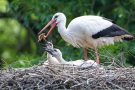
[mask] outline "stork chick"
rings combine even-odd
[[[82,68],[93,67],[99,67],[99,66],[95,61],[91,60],[83,61],[85,60],[79,60],[71,61],[67,62],[66,59],[65,61],[62,55],[62,53],[59,49],[53,48],[54,49],[50,48],[51,49],[48,48],[44,50],[46,50],[46,51],[58,60],[60,64],[68,64],[78,66]]]
[[[47,54],[47,61],[43,63],[46,65],[48,62],[49,65],[53,64],[57,65],[55,64],[60,64],[60,63],[55,57],[50,54],[51,52],[48,51]],[[53,44],[51,42],[47,42],[45,45],[44,49],[46,50],[49,49],[53,49]]]

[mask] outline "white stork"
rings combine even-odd
[[[70,22],[67,28],[66,27],[66,16],[62,13],[55,13],[51,20],[39,33],[40,34],[51,24],[53,24],[51,28],[48,32],[46,36],[47,38],[51,32],[54,28],[56,26],[58,27],[58,31],[63,39],[67,42],[71,44],[75,47],[79,48],[80,47],[84,48],[84,57],[86,61],[88,59],[87,52],[87,48],[93,48],[95,50],[96,58],[96,62],[99,63],[99,58],[97,48],[98,47],[103,45],[114,44],[115,41],[132,40],[133,38],[133,36],[124,29],[117,25],[113,23],[107,19],[100,16],[89,15],[85,16],[81,16],[74,19]]]
[[[60,62],[48,52],[47,53],[47,61],[44,62],[44,65],[47,65],[50,64],[48,65],[55,64],[53,65],[60,64]],[[44,48],[45,50],[49,48],[49,49],[53,49],[53,44],[51,42],[47,42]]]
[[[95,61],[91,60],[83,61],[85,60],[79,60],[71,61],[67,62],[66,59],[65,61],[62,55],[62,53],[59,49],[53,48],[54,49],[48,48],[46,49],[45,49],[48,53],[49,54],[53,56],[52,60],[54,58],[56,58],[59,62],[61,64],[66,64],[78,66],[81,68],[86,68],[90,67],[95,68],[99,68],[99,63],[98,65]],[[50,57],[50,59],[51,59],[51,58]]]

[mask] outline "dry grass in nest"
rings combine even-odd
[[[118,90],[131,90],[135,89],[135,68],[110,68],[106,69],[100,68],[94,68],[80,69],[76,67],[67,65],[52,65],[48,66],[34,66],[30,68],[24,69],[15,69],[1,70],[0,75],[0,89],[3,90],[47,90],[66,89],[81,90],[79,89],[86,90],[98,90],[96,89],[105,90],[109,90],[113,89]]]

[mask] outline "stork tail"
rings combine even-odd
[[[129,41],[134,39],[135,38],[131,35],[125,34],[126,35],[116,36],[114,37],[114,41],[118,42],[119,41]]]
[[[129,41],[134,39],[135,38],[131,35],[123,35],[122,38],[122,40]]]

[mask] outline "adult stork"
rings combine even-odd
[[[70,22],[67,28],[66,27],[66,16],[62,13],[56,13],[52,18],[50,21],[39,33],[40,34],[51,24],[53,24],[51,28],[48,32],[46,36],[47,38],[51,32],[54,28],[56,26],[58,27],[58,31],[63,39],[67,42],[71,44],[75,47],[79,48],[80,47],[84,48],[84,56],[85,60],[88,60],[87,52],[87,48],[93,48],[95,52],[96,56],[96,62],[99,63],[99,58],[97,48],[98,47],[103,45],[114,44],[115,41],[132,40],[133,38],[133,36],[124,29],[105,18],[100,16],[89,15],[85,16],[81,16],[74,19]]]

